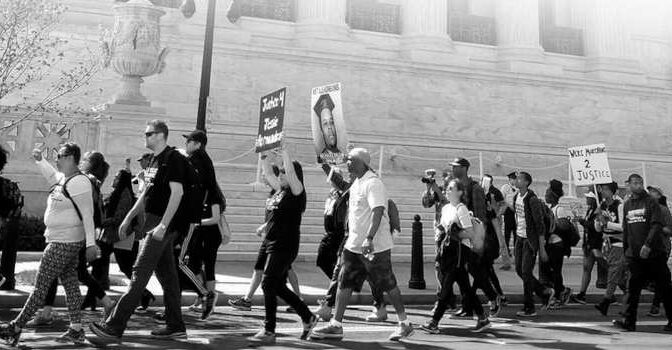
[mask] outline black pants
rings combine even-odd
[[[262,289],[264,293],[265,307],[265,327],[266,331],[275,332],[276,324],[277,302],[277,297],[281,298],[291,306],[301,318],[304,323],[309,322],[312,316],[311,312],[303,301],[286,286],[287,273],[292,263],[296,257],[296,253],[293,254],[285,252],[271,252],[268,256],[262,279]]]
[[[79,261],[77,269],[79,281],[85,284],[88,288],[87,293],[88,298],[94,297],[100,299],[106,296],[105,291],[96,280],[88,271],[86,257],[86,248],[81,248],[79,255]],[[51,285],[49,290],[47,293],[47,297],[45,301],[45,305],[53,307],[57,291],[58,280],[54,280]]]
[[[442,282],[441,294],[439,298],[432,318],[436,321],[440,321],[450,303],[450,297],[452,293],[452,285],[457,282],[463,298],[462,302],[464,310],[472,310],[480,318],[484,318],[484,311],[480,301],[476,295],[475,290],[469,283],[469,273],[466,266],[470,258],[471,252],[468,248],[457,242],[452,242],[449,246],[444,248],[441,260]]]
[[[488,272],[487,270],[488,276],[488,278],[495,292],[499,295],[503,296],[504,294],[499,280],[495,270],[494,267],[494,262],[487,262]]]
[[[540,275],[546,276],[544,281],[548,283],[541,282],[546,286],[554,289],[555,295],[557,298],[565,289],[562,273],[562,269],[564,260],[564,247],[562,242],[560,243],[546,245],[546,251],[550,260],[545,263],[540,261]]]
[[[628,296],[624,304],[624,316],[625,322],[632,325],[636,325],[638,306],[642,288],[650,281],[655,281],[656,294],[661,295],[667,319],[672,322],[672,286],[670,270],[667,265],[667,259],[663,256],[659,257],[646,259],[636,258],[627,258],[627,262],[630,273],[630,278],[628,284]]]
[[[217,226],[213,225],[211,226],[199,226],[195,229],[194,236],[190,242],[188,267],[197,275],[204,271],[205,277],[205,281],[215,281],[215,269],[217,258],[217,254],[222,241],[222,237]]]
[[[544,297],[545,288],[533,274],[534,267],[537,259],[537,253],[533,248],[527,238],[518,237],[516,240],[515,249],[515,266],[517,275],[523,280],[524,304],[525,311],[534,311],[535,309],[533,296],[535,293],[540,297]]]
[[[17,252],[17,243],[19,234],[18,230],[19,218],[12,217],[7,219],[5,223],[6,226],[5,233],[0,246],[2,250],[2,256],[0,260],[0,274],[8,280],[5,282],[6,286],[11,287],[10,289],[14,289],[15,285],[15,271]]]

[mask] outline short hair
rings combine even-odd
[[[90,151],[85,153],[84,157],[88,162],[87,166],[84,171],[96,177],[101,183],[105,181],[106,178],[109,174],[109,165],[106,161],[103,154],[97,151]]]
[[[526,172],[519,172],[518,175],[518,177],[523,179],[524,180],[528,182],[528,186],[530,183],[531,185],[533,180],[530,174]]]
[[[163,133],[164,135],[164,139],[167,139],[169,134],[169,130],[167,125],[165,121],[157,119],[155,119],[148,122],[147,123],[148,126],[152,126],[154,130],[158,133]]]
[[[80,161],[81,157],[81,150],[79,146],[76,143],[72,142],[67,142],[61,145],[61,147],[65,149],[66,156],[67,155],[72,155],[74,161],[77,165]]]
[[[8,153],[10,153],[6,150],[0,145],[0,171],[2,171],[7,163]]]

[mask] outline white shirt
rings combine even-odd
[[[387,214],[387,207],[388,199],[385,187],[381,179],[371,171],[369,171],[360,178],[355,179],[350,188],[348,219],[349,227],[349,235],[344,247],[353,253],[362,254],[362,244],[366,239],[370,227],[372,223],[373,213],[372,209],[378,207],[384,207],[385,209],[377,232],[374,237],[373,242],[374,253],[390,250],[393,246],[392,236],[390,232],[389,221]]]
[[[524,199],[525,199],[529,192],[527,192],[522,196],[519,194],[515,202],[515,210],[517,225],[517,232],[516,232],[518,236],[523,238],[527,238],[526,226],[525,209]]]
[[[513,207],[513,200],[514,196],[518,193],[518,190],[514,187],[509,184],[509,183],[505,183],[507,184],[502,185],[500,189],[505,199],[506,204],[511,207]]]
[[[462,229],[472,227],[471,215],[467,207],[463,204],[459,204],[456,206],[451,203],[447,203],[442,209],[440,225],[442,225],[446,232],[450,232],[450,227],[454,224],[459,225]],[[472,249],[472,242],[466,238],[461,240],[462,244]]]

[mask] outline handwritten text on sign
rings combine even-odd
[[[604,144],[597,144],[593,145],[572,147],[568,149],[571,169],[575,180],[575,184],[579,186],[587,185],[611,183],[612,179],[607,156],[606,147]]]
[[[285,106],[286,87],[262,97],[260,101],[260,116],[258,134],[255,144],[256,152],[260,152],[272,149],[280,146],[283,138],[283,125]]]

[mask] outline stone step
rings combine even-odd
[[[264,219],[264,215],[251,215],[235,214],[235,215],[228,213],[226,217],[229,224],[252,224],[259,225],[263,223]],[[312,226],[316,225],[320,226],[323,225],[324,221],[323,215],[304,215],[302,221],[302,225],[307,225]],[[409,213],[404,213],[400,213],[402,230],[408,229],[410,233],[413,214]],[[431,218],[427,218],[425,222],[429,225],[423,227],[428,229],[431,228]]]
[[[263,218],[265,211],[264,207],[253,207],[231,206],[233,207],[228,207],[225,213],[228,220],[236,216],[254,216]],[[421,221],[426,225],[431,225],[434,218],[434,212],[430,209],[416,214],[421,215]],[[304,217],[315,216],[323,217],[324,210],[323,206],[318,208],[312,207],[307,208],[304,213]],[[401,217],[412,219],[415,213],[411,214],[411,211],[407,211],[402,209],[400,213]]]
[[[250,242],[260,244],[262,239],[255,234],[235,234],[232,238],[232,243],[246,243]],[[307,234],[301,233],[301,244],[311,244],[315,243],[319,244],[323,238],[323,234]],[[404,246],[410,246],[412,243],[412,237],[409,235],[401,234],[400,236],[396,237],[394,241],[395,245]],[[431,244],[433,245],[433,236],[427,235],[423,237],[423,241],[424,245]]]

